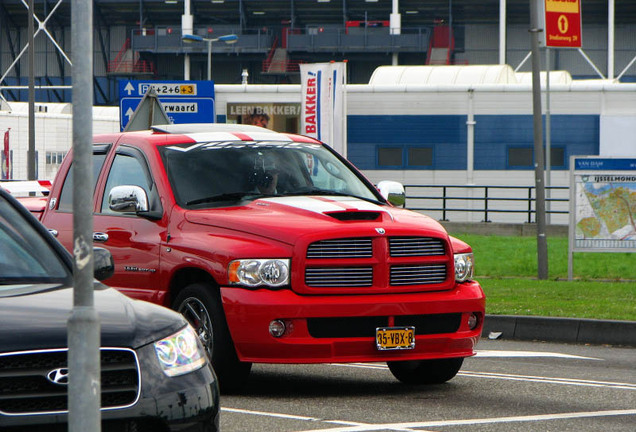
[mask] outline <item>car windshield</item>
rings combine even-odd
[[[7,291],[15,289],[16,285],[20,286],[36,284],[48,285],[45,289],[50,289],[50,284],[68,284],[72,278],[69,268],[61,260],[58,254],[11,203],[0,195],[0,296]]]
[[[264,196],[289,196],[308,195],[351,196],[378,203],[379,198],[363,181],[337,157],[321,145],[309,143],[267,142],[248,143],[238,142],[215,142],[164,146],[159,149],[178,204],[186,208],[218,207],[235,205]]]

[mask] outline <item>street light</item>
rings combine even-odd
[[[230,34],[221,36],[217,38],[206,38],[196,35],[186,34],[182,36],[182,42],[207,42],[207,78],[209,82],[211,79],[211,48],[213,42],[221,41],[227,44],[232,44],[237,42],[238,36],[234,34]]]

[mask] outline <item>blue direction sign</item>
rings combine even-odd
[[[157,81],[119,80],[120,115],[120,127],[123,131],[148,89],[153,87],[166,113],[173,123],[215,123],[214,81]]]

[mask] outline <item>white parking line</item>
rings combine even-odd
[[[450,420],[378,424],[370,424],[338,420],[332,420],[310,417],[232,408],[221,408],[222,411],[235,413],[305,421],[344,425],[340,427],[325,429],[312,429],[301,432],[364,432],[384,430],[406,432],[423,432],[423,428],[452,426],[475,425],[518,422],[526,422],[549,421],[569,419],[578,419],[594,417],[604,417],[632,415],[636,415],[636,409],[628,410],[618,410],[566,413],[538,415],[503,417],[476,419]]]
[[[553,352],[521,351],[497,350],[476,350],[476,357],[485,358],[538,358],[542,357],[553,358],[579,359],[586,360],[603,360],[598,358],[580,356]]]
[[[598,381],[575,379],[551,377],[547,377],[524,375],[519,375],[495,373],[465,371],[458,373],[458,376],[498,379],[519,381],[536,382],[558,384],[564,385],[583,386],[595,387],[612,388],[627,390],[636,390],[636,384],[617,382]]]
[[[461,371],[456,375],[467,377],[494,379],[517,381],[535,382],[542,383],[566,385],[595,387],[612,388],[626,390],[636,390],[636,384],[619,382],[598,381],[566,378],[537,376],[482,372],[468,371]],[[330,364],[333,366],[370,369],[383,370],[388,369],[386,365],[382,364],[364,363],[353,363],[351,364]]]
[[[603,417],[636,415],[636,409],[632,410],[618,410],[552,414],[492,418],[437,421],[397,423],[368,425],[364,425],[349,427],[342,427],[326,429],[319,429],[320,432],[363,432],[383,430],[397,431],[412,430],[417,427],[418,432],[422,432],[422,428],[451,426],[476,425],[518,422],[530,422],[588,418],[595,417]],[[316,429],[308,430],[301,432],[316,432]]]
[[[376,431],[425,432],[425,428],[436,427],[506,423],[548,421],[597,417],[626,416],[636,415],[636,409],[563,413],[539,415],[517,416],[474,419],[448,420],[378,424],[372,424],[332,419],[324,419],[313,417],[222,407],[222,411],[235,413],[337,425],[339,427],[324,429],[311,429],[298,432],[367,432]],[[630,383],[586,380],[565,378],[467,371],[462,371],[457,375],[472,378],[499,379],[565,385],[599,387],[626,390],[636,390],[636,384]],[[585,357],[548,352],[512,351],[478,351],[477,357],[539,357],[562,358],[590,360],[602,360],[597,358]],[[332,363],[331,366],[384,370],[388,369],[386,365],[381,363]]]
[[[303,421],[328,423],[358,427],[360,426],[365,427],[370,425],[363,423],[339,420],[329,420],[313,417],[293,415],[278,413],[267,412],[251,410],[232,408],[222,407],[220,411],[228,412],[269,417],[286,419]],[[396,429],[401,431],[405,431],[408,429]]]

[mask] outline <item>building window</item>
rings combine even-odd
[[[430,167],[433,165],[433,149],[429,147],[422,147],[418,148],[408,148],[408,167],[421,167],[423,166]]]
[[[57,152],[50,151],[46,152],[46,165],[60,165],[65,156],[66,156],[67,152]]]
[[[565,149],[562,147],[551,147],[551,168],[566,168],[565,157]]]
[[[378,163],[379,167],[403,167],[403,150],[400,146],[399,148],[394,147],[390,148],[378,148]]]
[[[529,147],[509,147],[507,156],[508,162],[508,167],[513,168],[533,168],[533,148]]]
[[[509,147],[507,152],[508,168],[534,168],[534,147]],[[551,147],[551,168],[565,168],[565,147]],[[544,160],[544,162],[544,168],[546,165]]]
[[[405,145],[401,147],[379,147],[377,151],[377,163],[379,168],[398,168],[402,169],[428,167],[433,167],[433,147],[412,147]]]

